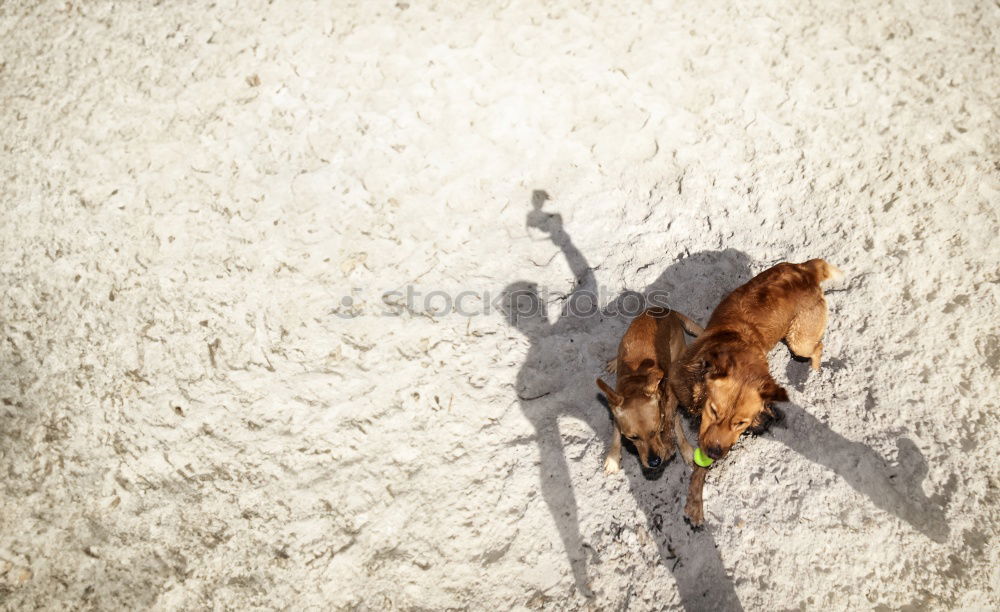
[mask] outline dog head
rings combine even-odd
[[[787,392],[774,381],[767,369],[766,360],[762,364],[759,356],[747,352],[726,349],[708,353],[701,364],[704,371],[705,400],[701,415],[699,445],[711,459],[720,459],[725,456],[736,441],[746,430],[760,432],[772,421],[776,419],[778,414],[773,406],[775,402],[788,401]]]
[[[634,445],[644,469],[658,469],[666,459],[667,447],[663,439],[665,429],[669,426],[661,408],[661,381],[664,373],[659,369],[654,367],[637,376],[631,376],[620,385],[622,393],[616,392],[601,379],[597,379],[597,385],[607,396],[612,415],[620,432]]]

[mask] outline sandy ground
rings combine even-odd
[[[756,609],[980,609],[1000,607],[998,422],[1000,205],[1000,9],[994,2],[788,3],[759,2],[293,2],[147,3],[62,1],[0,3],[0,127],[3,215],[0,230],[0,606],[6,609]],[[849,279],[827,295],[831,310],[823,369],[815,374],[780,347],[771,354],[771,371],[791,391],[785,427],[744,442],[712,472],[706,492],[708,529],[695,533],[680,519],[686,468],[675,459],[658,479],[646,480],[632,454],[613,478],[600,472],[611,426],[593,383],[627,323],[621,297],[659,292],[701,322],[726,292],[773,263],[822,256],[843,267]],[[546,316],[506,317],[503,296],[511,290],[543,298]],[[598,288],[603,313],[587,317],[564,312],[570,294]]]

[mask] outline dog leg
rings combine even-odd
[[[811,356],[811,366],[813,370],[817,371],[820,369],[821,357],[823,346],[823,342],[818,342]]]
[[[674,435],[678,444],[683,461],[690,467],[694,468],[693,457],[693,448],[686,437],[681,420],[680,412],[675,409],[673,427],[674,431]]]
[[[819,370],[822,350],[823,346],[821,340],[823,336],[827,319],[827,310],[825,301],[820,295],[815,304],[800,311],[792,321],[785,339],[792,353],[801,358],[810,358],[812,370]]]
[[[614,426],[613,438],[611,442],[611,446],[607,455],[604,465],[604,470],[605,474],[610,475],[616,473],[620,470],[621,452],[621,434],[616,422]]]
[[[685,519],[695,528],[701,527],[704,521],[703,498],[703,490],[708,471],[707,468],[696,466],[693,471],[691,477],[684,512]]]

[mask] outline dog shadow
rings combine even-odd
[[[591,598],[587,565],[588,555],[599,556],[599,551],[592,551],[580,532],[578,509],[558,419],[566,415],[581,420],[606,444],[613,429],[607,407],[595,401],[594,377],[601,373],[588,349],[595,346],[604,348],[599,361],[612,357],[629,322],[647,306],[665,306],[685,313],[702,323],[727,293],[751,278],[749,256],[734,249],[681,255],[641,292],[626,290],[605,306],[600,308],[594,271],[566,233],[560,216],[542,210],[548,194],[535,190],[526,224],[547,234],[563,254],[576,280],[571,292],[553,301],[560,304],[560,316],[551,324],[548,317],[548,300],[531,281],[516,281],[505,288],[502,309],[510,325],[529,338],[529,349],[516,381],[516,393],[524,416],[532,423],[539,448],[541,491],[558,529],[579,593]],[[659,480],[649,480],[632,460],[623,461],[622,469],[639,508],[645,514],[648,531],[657,543],[662,561],[674,576],[682,606],[687,610],[730,610],[742,608],[715,542],[711,525],[694,532],[683,520],[683,508],[689,471],[678,458],[670,461]],[[775,437],[813,461],[832,469],[879,507],[920,528],[927,525],[924,512],[916,511],[908,495],[894,495],[879,488],[888,480],[908,490],[918,489],[924,475],[918,470],[909,484],[887,474],[884,463],[871,449],[843,438],[801,409],[788,408],[787,421]],[[935,522],[933,533],[940,534],[943,518]],[[594,466],[595,477],[603,477],[600,464]],[[912,447],[926,468],[922,455]]]
[[[897,467],[893,468],[876,452],[863,444],[852,441],[837,433],[798,405],[787,403],[780,405],[784,416],[783,422],[773,427],[765,434],[815,463],[831,470],[857,491],[868,498],[874,506],[896,516],[935,542],[942,543],[948,540],[950,528],[946,520],[945,509],[956,486],[955,475],[943,486],[943,492],[929,496],[924,493],[921,486],[928,472],[927,461],[912,440],[902,436],[895,441],[898,449]]]

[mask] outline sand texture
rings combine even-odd
[[[528,609],[673,610],[997,609],[1000,605],[998,414],[1000,263],[1000,7],[994,2],[578,2],[265,1],[211,2],[0,2],[0,605],[10,610]],[[602,473],[612,424],[595,385],[629,320],[622,305],[656,293],[703,324],[724,294],[774,263],[824,257],[846,271],[847,280],[827,287],[830,316],[821,371],[793,359],[781,344],[770,354],[771,372],[790,393],[784,426],[742,441],[707,478],[705,530],[695,532],[681,519],[688,469],[675,458],[657,480],[645,479],[634,454],[624,453],[620,474]],[[511,318],[506,295],[537,299],[545,312]],[[599,295],[596,315],[566,309],[587,293]]]

